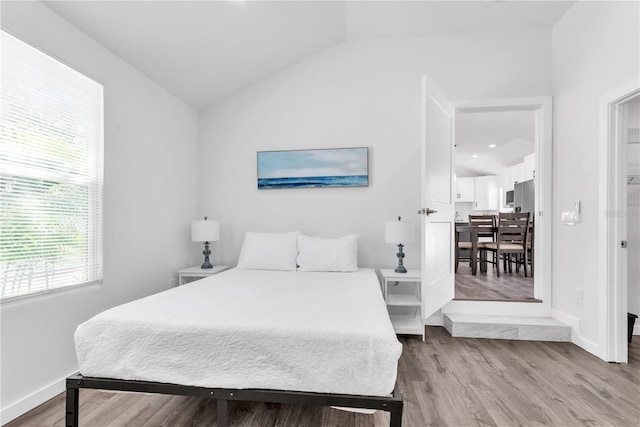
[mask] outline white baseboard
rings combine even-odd
[[[7,406],[2,408],[0,411],[0,425],[4,425],[24,414],[35,408],[41,404],[61,393],[66,389],[66,376],[62,378]],[[75,374],[77,370],[70,373],[69,376]]]
[[[606,357],[601,353],[601,349],[599,345],[585,338],[579,333],[580,329],[580,319],[576,317],[560,311],[553,309],[551,311],[551,316],[555,319],[571,326],[572,330],[571,337],[571,342],[588,352],[606,361]]]
[[[636,320],[633,331],[633,335],[640,335],[640,325],[638,323],[638,319],[636,319]]]
[[[601,350],[599,345],[591,341],[586,339],[572,330],[571,342],[576,345],[580,347],[586,351],[600,358],[605,361],[607,361],[605,355],[601,354]]]

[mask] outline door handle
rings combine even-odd
[[[427,208],[423,208],[418,211],[418,214],[431,215],[429,214],[438,213],[436,212],[438,211]]]

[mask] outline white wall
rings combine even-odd
[[[353,232],[360,234],[360,265],[372,267],[392,267],[395,263],[396,247],[384,243],[384,222],[400,215],[415,222],[418,231],[420,218],[416,211],[421,207],[420,176],[420,76],[426,73],[450,100],[547,95],[551,93],[550,30],[530,30],[416,38],[376,39],[352,41],[324,51],[202,112],[200,119],[200,214],[221,219],[221,241],[213,248],[217,262],[236,264],[245,231],[277,231],[296,230],[322,236],[337,236]],[[349,147],[366,146],[370,148],[370,186],[366,188],[256,190],[256,152],[262,150]],[[405,263],[410,268],[420,267],[418,239],[414,244],[407,245]]]
[[[42,5],[35,2],[2,2],[2,28],[104,84],[105,114],[104,244],[104,282],[100,289],[77,293],[58,295],[18,305],[1,305],[1,388],[2,422],[6,422],[63,390],[63,378],[77,369],[72,333],[78,324],[107,307],[168,288],[175,270],[199,259],[190,240],[189,225],[196,213],[196,171],[198,118],[196,112]]]
[[[553,198],[553,303],[555,308],[576,318],[583,345],[596,353],[602,351],[598,329],[599,309],[598,290],[607,284],[598,282],[598,232],[599,216],[606,214],[598,210],[598,156],[599,148],[598,109],[600,96],[621,86],[639,75],[638,52],[639,48],[638,2],[577,2],[553,28],[554,159]],[[582,200],[582,223],[575,226],[561,226],[561,212],[570,210],[574,200]],[[576,288],[584,289],[584,304],[576,303]]]

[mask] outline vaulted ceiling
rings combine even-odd
[[[44,1],[48,7],[194,108],[202,109],[229,96],[325,49],[351,40],[382,37],[421,37],[434,35],[551,27],[573,5],[574,1],[520,1],[490,0],[455,1],[303,1],[188,1]],[[522,161],[523,156],[533,152],[533,118],[526,112],[495,113],[459,114],[456,129],[456,171],[461,177],[499,173],[502,168]],[[496,143],[496,148],[489,148],[490,143]]]
[[[357,38],[420,36],[529,28],[549,28],[575,3],[571,1],[478,1],[48,1],[44,4],[181,99],[198,109],[218,101],[275,73],[329,47]]]

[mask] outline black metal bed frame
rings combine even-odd
[[[79,392],[81,388],[150,393],[214,398],[217,402],[217,427],[228,427],[229,422],[228,407],[229,401],[242,401],[299,404],[322,406],[334,406],[372,409],[390,412],[390,427],[401,427],[402,423],[403,400],[393,392],[392,396],[382,397],[340,394],[332,394],[277,390],[209,388],[154,382],[124,380],[103,378],[85,377],[78,373],[66,378],[66,427],[79,427]]]

